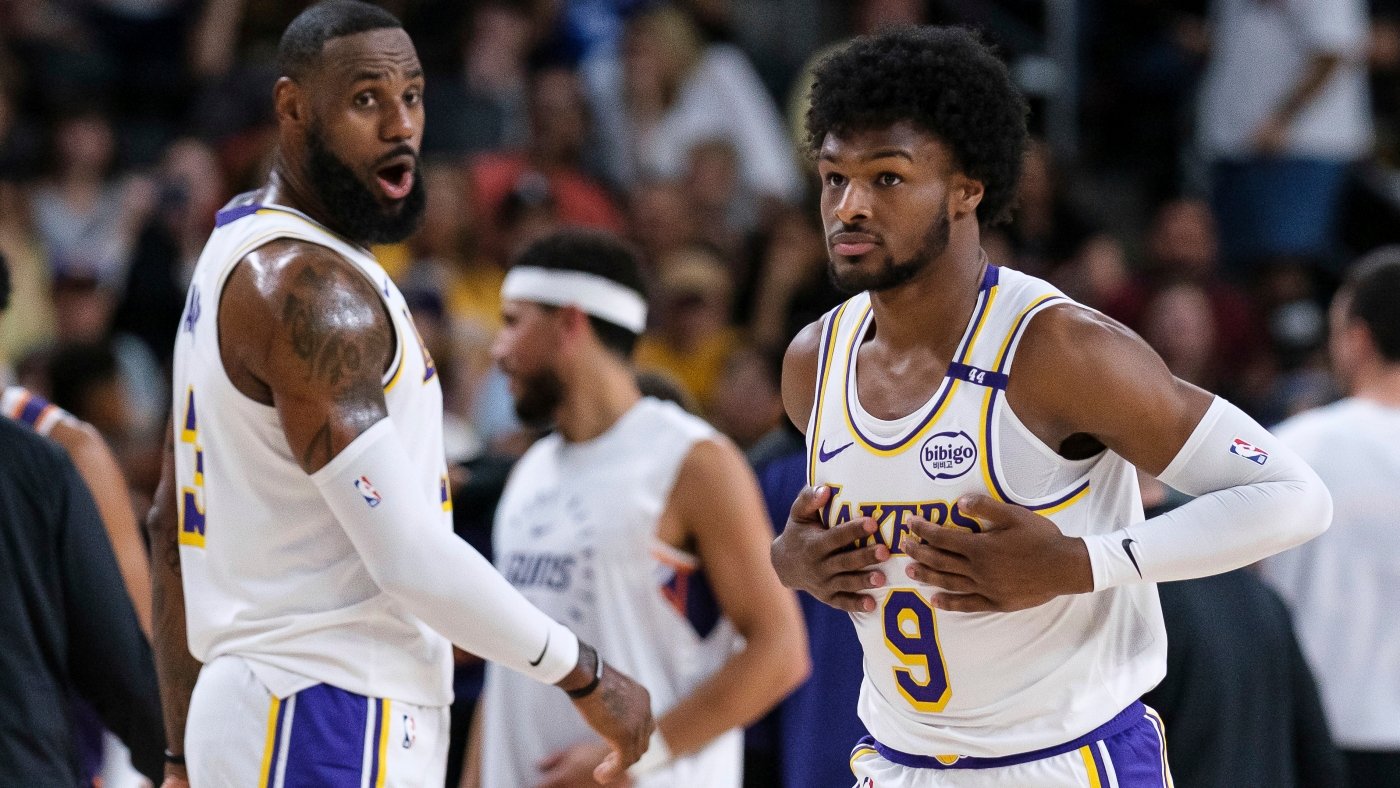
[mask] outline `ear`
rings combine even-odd
[[[561,306],[557,313],[562,334],[561,341],[566,344],[574,344],[591,333],[591,327],[588,316],[578,306]]]
[[[949,205],[950,219],[954,220],[961,219],[974,214],[984,195],[985,189],[981,181],[971,178],[963,173],[959,172],[954,174],[950,180],[949,199]]]
[[[310,116],[310,108],[307,103],[307,95],[302,86],[287,76],[281,76],[274,85],[274,109],[280,123],[288,123],[300,126],[306,125]]]

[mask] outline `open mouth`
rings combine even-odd
[[[376,171],[375,175],[381,189],[390,200],[398,201],[405,198],[411,191],[414,181],[414,172],[411,164],[404,162],[398,162],[381,168]]]

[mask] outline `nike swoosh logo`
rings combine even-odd
[[[827,452],[824,447],[825,444],[824,439],[819,449],[818,458],[820,462],[824,463],[830,460],[848,448],[853,445],[853,441],[841,446],[830,452]]]
[[[1134,554],[1132,551],[1130,546],[1135,540],[1131,538],[1126,538],[1122,540],[1122,547],[1132,562],[1140,578],[1142,578],[1142,572]]]
[[[537,658],[529,662],[531,667],[538,667],[548,650],[550,639],[550,632],[547,630],[545,645]]]

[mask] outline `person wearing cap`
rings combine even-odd
[[[782,588],[767,559],[771,535],[757,484],[739,449],[710,426],[674,404],[641,396],[631,367],[632,350],[648,319],[641,272],[633,252],[607,234],[571,230],[548,236],[523,250],[502,286],[504,324],[492,352],[507,377],[518,415],[525,424],[555,428],[530,448],[515,467],[497,510],[493,542],[496,566],[534,605],[564,623],[649,689],[658,726],[645,756],[629,772],[638,788],[673,786],[737,787],[742,783],[742,727],[765,714],[805,678],[810,666],[796,597]],[[606,752],[602,741],[568,717],[556,697],[490,665],[480,715],[479,775],[469,755],[465,786],[582,785]]]

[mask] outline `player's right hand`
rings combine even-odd
[[[853,550],[856,541],[877,532],[878,524],[871,518],[858,518],[828,529],[823,526],[819,514],[830,496],[830,487],[804,487],[793,504],[783,532],[774,540],[770,553],[772,563],[782,583],[787,587],[805,591],[827,605],[849,612],[869,612],[875,609],[875,599],[867,592],[885,585],[885,574],[874,567],[890,558],[889,547],[878,543]]]
[[[611,751],[593,771],[594,779],[601,784],[610,784],[626,776],[626,772],[645,752],[655,725],[651,712],[649,693],[645,688],[625,674],[615,670],[605,660],[603,673],[598,688],[585,697],[573,702],[589,726],[604,739]]]

